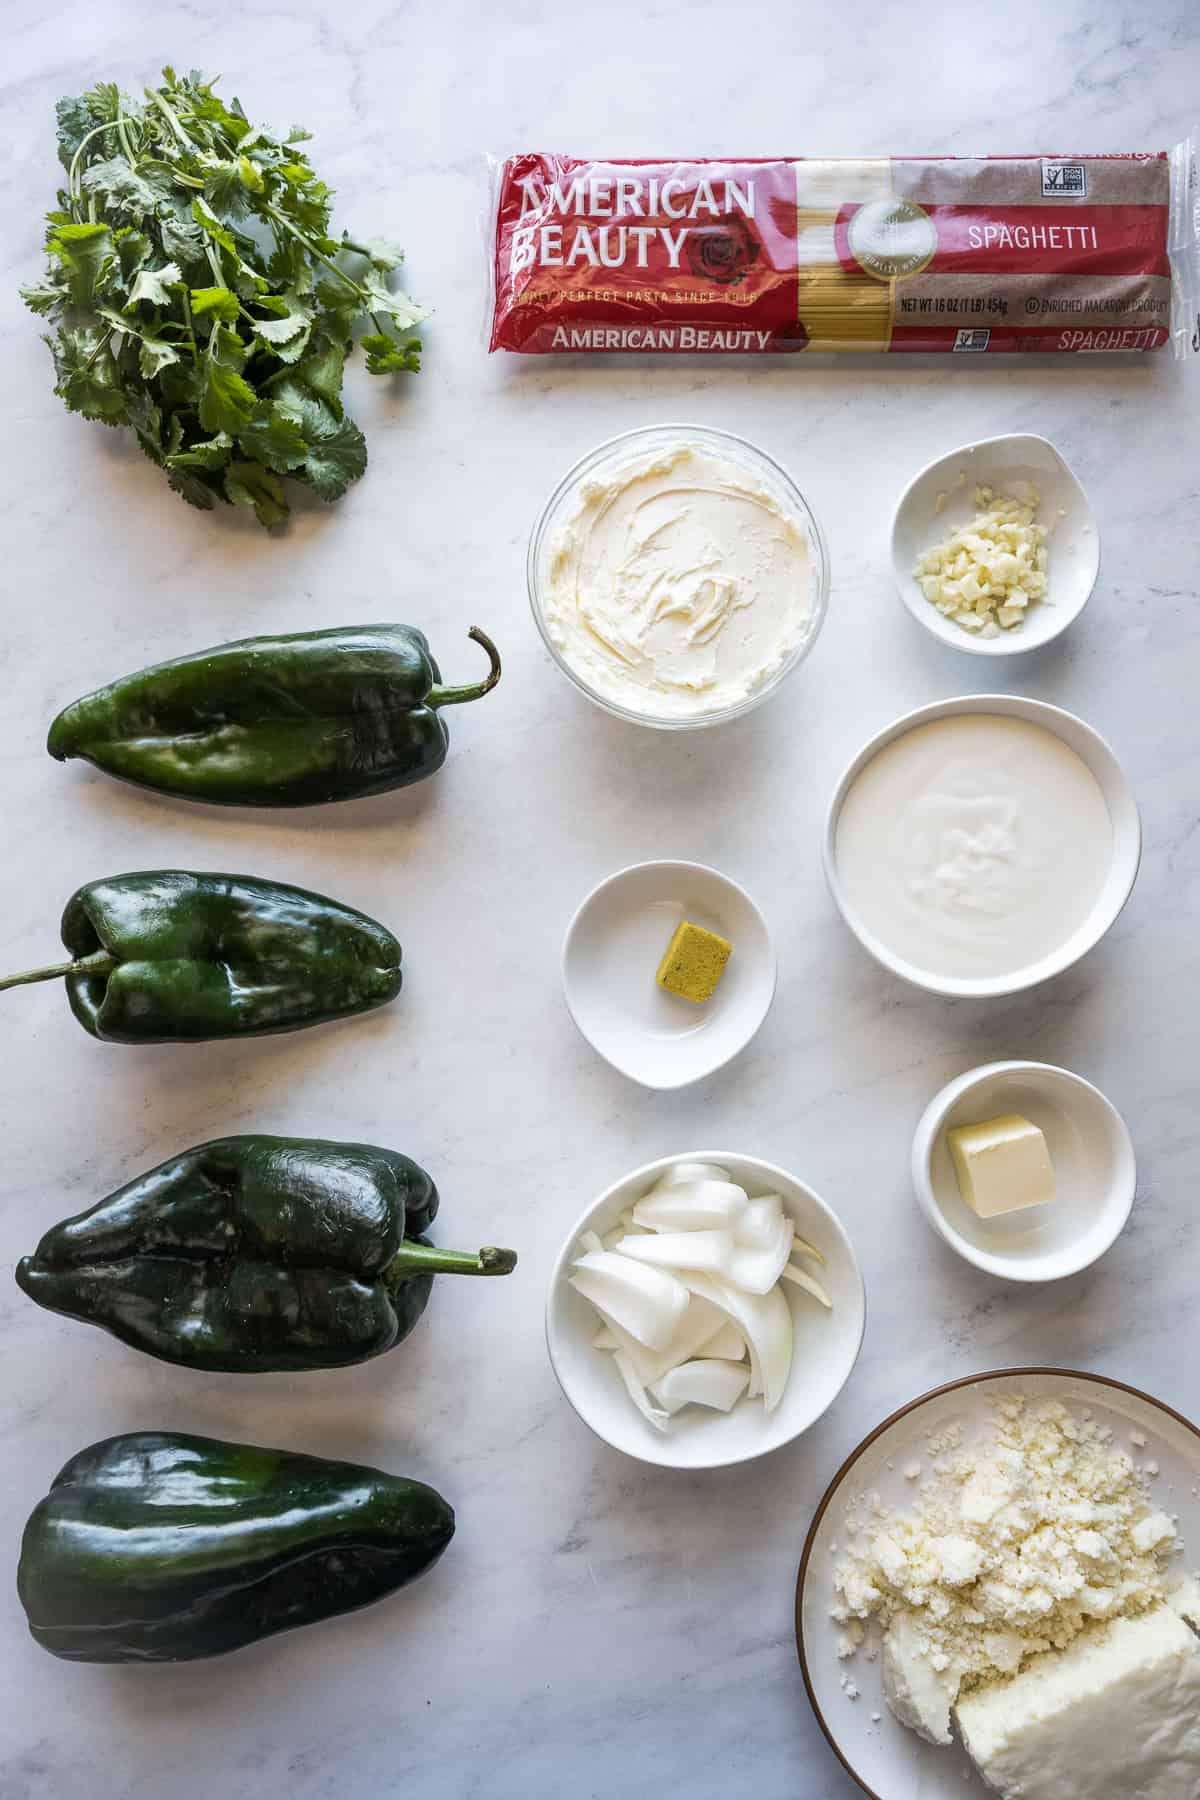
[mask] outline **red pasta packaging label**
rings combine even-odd
[[[648,161],[595,161],[541,153],[514,155],[496,169],[490,348],[537,353],[605,352],[747,354],[852,351],[990,353],[1200,350],[1200,185],[1193,139],[1168,152],[1096,156]]]

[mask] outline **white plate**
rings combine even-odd
[[[547,1298],[546,1337],[551,1362],[564,1394],[582,1420],[606,1443],[630,1456],[658,1466],[697,1470],[749,1461],[791,1442],[823,1415],[847,1381],[858,1356],[865,1326],[865,1292],[849,1237],[834,1213],[806,1184],[776,1165],[729,1151],[688,1150],[638,1168],[608,1189],[575,1221],[556,1262]],[[728,1416],[691,1407],[663,1434],[645,1420],[629,1398],[610,1354],[593,1346],[599,1320],[594,1308],[569,1286],[567,1278],[583,1231],[592,1230],[602,1236],[614,1227],[621,1212],[643,1196],[668,1167],[685,1160],[722,1166],[752,1197],[777,1192],[797,1228],[826,1258],[826,1266],[813,1269],[833,1300],[832,1314],[790,1282],[782,1284],[792,1309],[795,1335],[793,1368],[783,1399],[771,1415],[758,1401],[742,1401]]]
[[[974,1265],[1011,1281],[1038,1282],[1065,1278],[1091,1265],[1109,1249],[1128,1221],[1136,1188],[1135,1158],[1129,1132],[1119,1113],[1099,1090],[1071,1071],[1035,1062],[1013,1060],[985,1065],[961,1075],[935,1095],[919,1124],[913,1142],[911,1173],[918,1204],[933,1227],[952,1248]],[[980,1219],[962,1200],[946,1135],[955,1126],[980,1123],[1014,1111],[1042,1129],[1055,1171],[1056,1197],[1052,1203],[989,1220]]]
[[[680,1088],[720,1069],[752,1039],[769,1011],[776,985],[776,961],[764,917],[745,890],[715,870],[693,862],[661,861],[629,866],[603,881],[583,901],[568,927],[562,953],[562,975],[567,1006],[580,1032],[613,1067],[644,1086],[660,1090]],[[733,951],[711,1000],[699,1005],[667,992],[656,984],[656,972],[676,927],[685,919],[727,938]]]
[[[1019,992],[1063,972],[1095,947],[1119,917],[1136,881],[1141,855],[1141,824],[1130,782],[1110,744],[1091,726],[1065,709],[1014,694],[965,695],[932,703],[900,716],[869,740],[847,766],[836,786],[826,815],[823,856],[827,884],[843,919],[868,952],[888,970],[922,989],[949,997],[990,998]],[[1060,947],[1030,966],[1003,975],[984,977],[944,976],[908,961],[889,947],[859,919],[842,884],[837,858],[837,833],[841,809],[855,780],[881,750],[908,732],[930,722],[956,716],[992,714],[1019,719],[1049,731],[1068,746],[1085,763],[1100,787],[1113,825],[1113,851],[1107,880],[1088,917]]]
[[[976,655],[997,657],[1034,650],[1056,638],[1082,611],[1092,593],[1099,571],[1100,543],[1095,517],[1078,479],[1054,446],[1037,435],[1001,436],[961,448],[923,468],[904,493],[894,514],[891,539],[894,576],[900,597],[911,614],[936,637],[955,648]],[[1031,487],[1041,496],[1036,521],[1048,529],[1048,599],[1032,604],[1020,625],[985,639],[944,617],[925,597],[912,572],[921,553],[940,543],[975,514],[974,492],[977,485],[991,486],[998,497],[1028,498]],[[947,497],[941,513],[936,510],[939,493]]]
[[[905,1511],[915,1503],[914,1487],[901,1474],[906,1461],[929,1461],[926,1438],[957,1421],[966,1435],[985,1429],[990,1413],[987,1396],[1016,1392],[1035,1400],[1058,1398],[1110,1426],[1138,1464],[1154,1461],[1161,1473],[1147,1485],[1158,1506],[1179,1517],[1179,1535],[1186,1549],[1173,1570],[1181,1576],[1200,1566],[1200,1430],[1145,1393],[1099,1376],[1067,1370],[997,1370],[961,1381],[921,1397],[875,1429],[842,1466],[818,1508],[803,1552],[796,1594],[796,1636],[805,1684],[819,1723],[840,1762],[873,1800],[961,1800],[988,1792],[960,1747],[931,1746],[896,1723],[883,1698],[879,1662],[869,1663],[861,1653],[841,1663],[836,1656],[840,1627],[828,1616],[833,1599],[832,1573],[837,1563],[847,1505],[857,1494],[878,1490],[885,1504]],[[840,1684],[845,1674],[861,1692],[851,1701]],[[1146,1437],[1144,1448],[1130,1444],[1132,1430]]]

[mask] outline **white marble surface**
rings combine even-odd
[[[412,1792],[430,1799],[667,1793],[845,1800],[853,1791],[811,1721],[792,1649],[792,1585],[810,1510],[843,1455],[886,1410],[942,1379],[999,1364],[1052,1361],[1113,1373],[1198,1413],[1195,1299],[1200,874],[1196,546],[1199,373],[1167,362],[837,366],[487,361],[480,348],[479,157],[486,148],[733,152],[1152,148],[1175,142],[1194,120],[1200,28],[1189,1],[851,8],[798,0],[487,6],[96,0],[61,9],[12,0],[5,12],[0,328],[5,376],[5,539],[2,930],[5,963],[19,968],[54,950],[60,904],[87,877],[172,861],[290,877],[360,903],[398,928],[410,971],[401,1003],[370,1021],[242,1046],[123,1049],[89,1041],[49,988],[3,997],[5,1151],[0,1215],[3,1483],[0,1493],[0,1795],[5,1800],[250,1800]],[[136,85],[167,59],[221,71],[255,114],[308,123],[346,221],[407,243],[412,287],[438,306],[420,378],[361,398],[372,469],[348,499],[273,543],[244,519],[191,513],[128,444],[64,414],[34,322],[13,292],[38,266],[39,217],[55,183],[52,103],[103,75]],[[1112,738],[1138,787],[1147,837],[1142,877],[1117,931],[1084,965],[1038,994],[995,1005],[944,1004],[885,979],[836,921],[819,872],[818,826],[834,774],[862,739],[902,708],[985,683],[990,671],[931,642],[897,604],[886,565],[889,511],[910,472],[957,442],[1010,429],[1048,434],[1077,468],[1101,516],[1104,568],[1085,623],[1034,661],[997,671],[1007,684],[1076,709]],[[861,1251],[871,1310],[862,1361],[840,1403],[806,1439],[765,1463],[704,1478],[654,1474],[595,1443],[558,1395],[542,1345],[543,1283],[566,1227],[598,1188],[643,1159],[718,1140],[793,1166],[840,1211]],[[375,1138],[415,1153],[443,1185],[443,1241],[516,1244],[519,1275],[487,1289],[444,1281],[418,1335],[393,1357],[339,1375],[250,1379],[188,1377],[30,1305],[9,1269],[48,1225],[178,1148],[222,1131],[255,1129]],[[210,1665],[125,1671],[58,1664],[31,1645],[10,1583],[23,1518],[68,1455],[101,1435],[156,1424],[360,1457],[431,1478],[458,1507],[458,1537],[432,1577],[378,1608]],[[770,706],[718,734],[664,738],[608,721],[549,665],[526,611],[522,556],[535,509],[566,463],[609,432],[674,416],[732,427],[785,460],[828,527],[835,572],[830,620],[813,659]],[[278,820],[162,804],[43,755],[44,726],[62,701],[129,666],[237,634],[366,618],[421,622],[453,674],[476,666],[463,632],[476,619],[501,641],[507,673],[495,698],[454,718],[452,760],[439,780],[397,798]],[[1096,1271],[1046,1292],[1009,1289],[959,1264],[917,1217],[905,1174],[909,1135],[927,1098],[952,1073],[1001,1054],[1060,1061],[1100,1083],[1128,1117],[1140,1157],[1139,1197],[1130,1230]],[[630,1087],[577,1038],[558,993],[557,950],[570,909],[599,876],[650,854],[709,859],[749,886],[774,925],[782,968],[776,1007],[749,1054],[700,1088],[661,1097]]]

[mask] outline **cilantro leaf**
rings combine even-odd
[[[157,219],[164,254],[186,266],[203,256],[204,237],[191,212],[190,203],[180,198],[159,208]]]
[[[29,309],[39,315],[46,315],[64,301],[64,290],[59,286],[46,282],[23,284],[19,291],[24,302]]]
[[[54,338],[46,338],[54,358],[57,377],[56,391],[70,410],[82,413],[85,417],[112,425],[123,423],[127,416],[126,402],[117,365],[108,347],[110,335],[107,329],[64,329]]]
[[[162,187],[134,168],[122,154],[91,163],[82,176],[82,186],[86,191],[103,196],[109,206],[141,216],[154,211],[163,196]]]
[[[190,300],[193,317],[211,316],[223,322],[231,323],[237,320],[241,309],[238,295],[224,285],[190,289]]]
[[[202,478],[186,468],[171,468],[168,473],[169,486],[191,505],[209,511],[215,507],[217,498],[213,488],[207,485]]]
[[[325,502],[340,498],[349,485],[361,477],[367,466],[367,445],[362,432],[352,420],[343,418],[340,422],[325,429],[311,441],[306,459],[298,473]]]
[[[299,419],[275,402],[267,400],[260,402],[251,419],[239,434],[239,444],[248,456],[278,472],[288,472],[304,462],[309,450]]]
[[[222,248],[237,256],[237,245],[232,232],[220,222],[199,197],[194,197],[192,201],[192,215],[204,233]]]
[[[244,218],[249,210],[249,198],[236,160],[220,160],[204,170],[204,197],[213,214],[223,223],[228,224]]]
[[[72,223],[59,226],[47,241],[47,250],[62,266],[65,273],[70,299],[77,305],[85,305],[108,286],[114,261],[113,243],[110,228],[106,223]]]
[[[143,268],[139,270],[130,288],[129,301],[131,305],[144,302],[163,307],[171,306],[174,297],[170,289],[175,285],[182,283],[182,273],[177,263],[171,261],[157,268]]]
[[[138,361],[141,374],[149,382],[167,366],[179,360],[179,350],[166,340],[147,331],[142,334]]]
[[[344,373],[345,351],[338,345],[327,342],[292,368],[288,380],[278,391],[281,398],[286,390],[301,407],[307,397],[314,396],[325,405],[336,420],[342,418],[343,412],[341,393]]]
[[[367,271],[363,284],[368,296],[368,311],[393,318],[401,329],[410,329],[429,317],[429,309],[412,300],[409,296],[400,291],[393,292],[388,285],[386,278],[375,267]]]
[[[215,358],[208,358],[205,363],[201,384],[199,416],[202,427],[211,432],[226,431],[236,436],[248,422],[253,412],[256,400],[255,391],[238,373]]]
[[[389,239],[368,237],[362,240],[352,240],[343,232],[342,243],[345,249],[367,258],[372,267],[380,272],[387,273],[397,268],[404,260],[404,251]]]
[[[366,334],[359,342],[367,355],[367,370],[373,374],[379,374],[415,371],[420,369],[421,342],[413,336],[402,343],[382,333]]]
[[[235,461],[230,463],[225,473],[224,484],[226,495],[235,504],[252,506],[260,523],[269,528],[284,525],[287,521],[290,510],[285,500],[282,485],[276,475],[255,462]]]
[[[188,449],[172,451],[167,458],[168,466],[174,469],[190,469],[211,471],[220,470],[228,462],[233,444],[232,438],[226,433],[218,433],[211,440],[195,442]]]

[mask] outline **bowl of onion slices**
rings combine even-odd
[[[865,1326],[865,1293],[854,1250],[836,1215],[804,1182],[774,1164],[728,1151],[693,1151],[644,1165],[607,1189],[576,1222],[556,1263],[547,1300],[546,1328],[549,1357],[563,1392],[582,1420],[606,1443],[644,1462],[700,1470],[746,1461],[792,1442],[822,1415],[847,1381],[857,1358]]]

